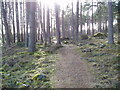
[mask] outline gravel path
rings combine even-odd
[[[54,75],[53,79],[55,83],[54,85],[56,85],[53,87],[58,88],[92,88],[92,85],[91,84],[93,80],[92,79],[92,75],[91,77],[89,70],[88,72],[88,67],[86,63],[82,60],[80,59],[80,55],[76,52],[75,48],[77,47],[75,46],[66,46],[62,48],[58,51],[59,56],[59,60],[56,63],[56,68],[55,77]]]

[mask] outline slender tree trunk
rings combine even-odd
[[[2,1],[2,15],[4,22],[5,29],[6,41],[6,46],[9,47],[10,47],[10,38],[9,29],[10,31],[9,26],[7,20],[7,16],[6,3],[5,5]]]
[[[76,18],[76,43],[78,41],[79,33],[79,0],[77,0],[77,5]]]
[[[18,0],[16,3],[16,18],[17,30],[17,42],[20,42],[20,32],[19,21],[19,17],[18,4]]]
[[[51,21],[50,19],[51,25],[50,23],[51,31],[51,37],[53,37],[53,33],[52,24],[52,8],[51,11]]]
[[[81,21],[80,26],[80,32],[81,36],[83,32],[82,29],[82,1],[81,3],[80,7],[81,5],[80,16],[80,23]]]
[[[99,6],[100,10],[99,12],[99,16],[98,27],[98,31],[101,32],[102,32],[101,27],[101,6]]]
[[[36,22],[35,18],[36,6],[36,2],[30,2],[30,30],[29,43],[29,48],[28,46],[29,52],[34,52],[36,49],[36,45],[35,47],[36,43],[36,39],[35,34],[36,36]]]
[[[25,46],[28,47],[29,40],[28,27],[29,23],[29,19],[30,15],[29,17],[30,7],[30,2],[26,2],[26,25],[25,29],[26,27],[25,34]]]
[[[1,12],[1,30],[2,36],[2,40],[3,46],[5,42],[4,41],[4,37],[3,26],[2,14]]]
[[[92,1],[92,37],[94,35],[94,31],[93,20],[93,0]]]
[[[48,44],[51,44],[51,40],[50,29],[50,18],[49,11],[49,7],[47,7],[47,34],[48,40]]]
[[[39,13],[40,19],[40,29],[41,27],[40,32],[40,42],[41,44],[44,43],[44,39],[43,41],[44,36],[44,32],[43,29],[44,31],[43,26],[42,17],[42,13],[41,8],[42,10],[41,3],[40,1],[39,11],[40,15]]]
[[[24,36],[23,34],[24,41],[25,43],[25,33],[26,35],[25,31],[26,25],[25,26],[26,21],[25,14],[25,2],[23,2],[23,24],[24,22],[23,28]]]
[[[47,37],[45,29],[45,5],[43,8],[43,32],[44,42],[44,46],[48,45],[47,44]]]
[[[62,37],[65,38],[65,34],[64,23],[64,10],[62,10]]]
[[[118,44],[120,44],[120,0],[118,3],[118,16],[117,20],[118,24]]]
[[[75,28],[74,23],[74,18],[73,5],[73,1],[72,4],[72,22],[71,20],[72,24],[72,38],[74,43],[75,37],[75,33],[74,26]]]
[[[13,14],[12,20],[13,30],[13,41],[15,44],[15,26],[14,13],[14,2],[12,2]]]
[[[109,44],[113,44],[114,43],[113,32],[113,13],[112,6],[112,2],[108,2],[108,42]]]
[[[57,42],[58,45],[61,45],[60,36],[60,25],[59,12],[59,6],[56,2],[55,7],[56,19],[56,30]]]
[[[20,2],[20,25],[21,35],[20,33],[21,37],[21,42],[23,42],[23,11],[22,13],[23,9],[22,4],[24,3]]]
[[[108,30],[107,22],[108,20],[106,16],[105,25],[105,31],[107,34]]]

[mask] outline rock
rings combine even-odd
[[[39,75],[37,78],[40,80],[46,79],[46,76],[44,75]]]
[[[24,84],[22,84],[23,86],[28,87],[30,85]]]
[[[82,52],[91,52],[93,51],[89,48],[87,49],[82,50]]]
[[[95,34],[94,33],[94,37],[97,37],[103,39],[103,38],[107,37],[107,35],[103,33],[99,32]]]
[[[70,42],[68,41],[63,41],[63,44],[68,44]]]
[[[102,44],[98,47],[103,48],[107,45],[103,44]]]
[[[95,62],[97,60],[93,59],[87,59],[87,61],[91,62]]]
[[[108,77],[108,75],[104,75],[102,78],[102,80],[109,78]]]
[[[89,45],[97,46],[97,45],[93,43],[89,43]]]
[[[84,43],[80,43],[76,46],[81,46],[86,45]]]
[[[91,64],[96,67],[97,66],[99,65],[96,63]]]

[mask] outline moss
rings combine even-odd
[[[107,37],[107,35],[103,33],[99,32],[95,34],[94,33],[94,37],[103,38]]]
[[[34,56],[38,58],[40,58],[42,56],[38,53],[34,53]]]
[[[37,74],[33,76],[32,79],[33,80],[38,80],[38,78],[40,74]]]

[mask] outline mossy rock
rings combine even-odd
[[[94,37],[100,38],[104,38],[108,36],[107,35],[103,33],[99,32],[95,34],[94,33]]]
[[[36,75],[32,77],[32,80],[41,80],[46,81],[47,80],[45,75],[40,74],[36,74]]]
[[[99,65],[97,63],[93,62],[92,65],[96,67],[97,66]]]
[[[89,39],[88,35],[86,34],[84,34],[80,36],[81,40],[84,40]]]
[[[68,44],[70,42],[68,41],[63,41],[64,44]]]
[[[105,75],[101,76],[101,79],[103,80],[108,78],[108,75]]]

